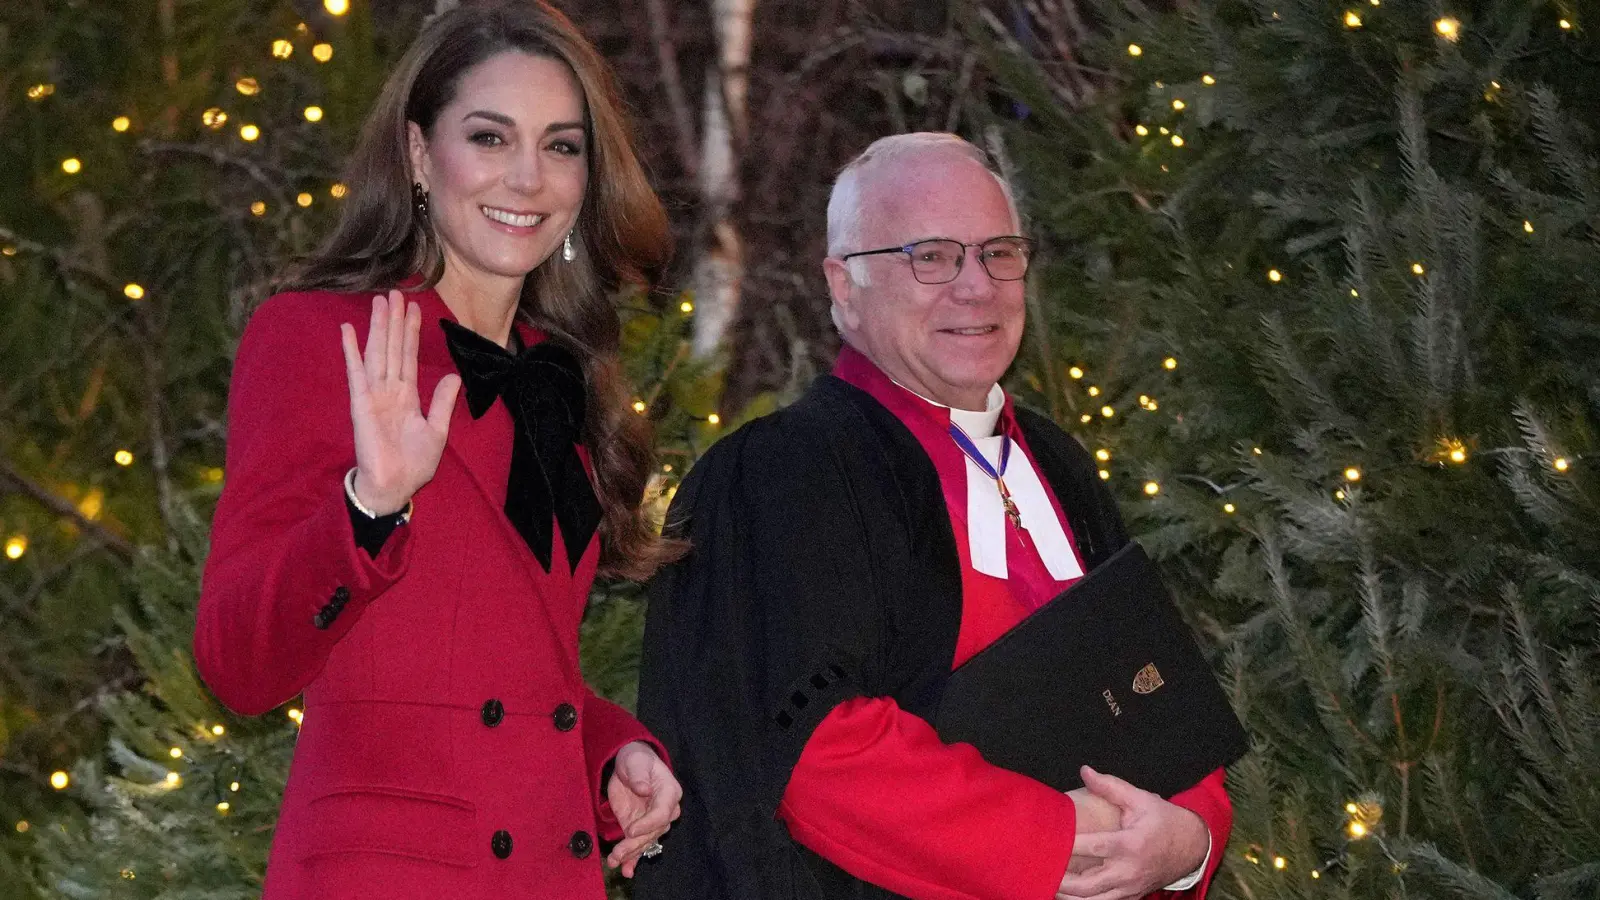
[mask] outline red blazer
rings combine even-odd
[[[339,324],[352,322],[364,346],[372,296],[317,292],[274,296],[251,319],[239,349],[230,393],[227,478],[215,518],[198,615],[194,650],[200,673],[222,703],[244,715],[262,714],[304,693],[304,715],[266,877],[265,900],[309,898],[604,898],[599,836],[615,840],[621,833],[602,798],[601,769],[626,742],[652,739],[632,716],[588,690],[580,675],[577,633],[599,556],[597,537],[571,572],[557,530],[554,565],[546,574],[503,513],[512,442],[511,419],[502,402],[474,421],[458,397],[446,449],[434,478],[417,493],[412,523],[397,528],[374,560],[356,546],[341,483],[355,460]],[[438,320],[453,317],[434,291],[413,292],[423,315],[418,367],[420,396],[426,404],[440,376],[455,370]],[[527,344],[541,335],[523,328]]]

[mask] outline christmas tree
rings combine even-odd
[[[1600,695],[1597,432],[1600,421],[1600,247],[1596,247],[1595,45],[1576,9],[1558,3],[1201,2],[1161,15],[1131,4],[1096,5],[1106,37],[1082,49],[1100,90],[1091,110],[1067,110],[1061,66],[1022,45],[990,47],[1023,109],[1020,122],[996,123],[993,143],[1014,168],[1047,251],[1015,388],[1060,419],[1094,450],[1143,542],[1161,558],[1183,608],[1211,646],[1257,749],[1230,774],[1237,819],[1217,897],[1593,897],[1600,888]]]

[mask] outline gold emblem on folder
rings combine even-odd
[[[1164,680],[1155,665],[1152,663],[1147,665],[1136,674],[1133,683],[1133,690],[1137,693],[1142,695],[1151,694],[1164,685]]]

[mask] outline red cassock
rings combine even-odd
[[[794,839],[855,876],[916,900],[993,900],[1052,897],[1065,872],[1073,848],[1076,817],[1071,799],[1044,784],[987,763],[970,745],[945,745],[926,720],[902,710],[891,698],[855,698],[834,708],[811,735],[789,782],[779,813]],[[973,566],[968,541],[965,458],[947,433],[951,415],[893,382],[860,353],[846,345],[833,374],[869,393],[905,424],[934,462],[950,513],[962,570],[962,616],[953,665],[959,666],[1069,585],[1052,579],[1025,530],[1007,529],[1009,580],[979,573]],[[1213,846],[1200,880],[1186,891],[1157,893],[1165,897],[1202,898],[1222,858],[1232,824],[1232,810],[1220,769],[1171,801],[1196,813],[1206,824]],[[1021,453],[1032,456],[1012,414],[1009,398],[996,431],[1010,434]],[[1057,517],[1073,538],[1058,499],[1044,481]]]
[[[553,565],[546,573],[503,512],[513,437],[510,415],[500,401],[474,421],[461,397],[453,410],[447,446],[434,477],[415,497],[415,517],[392,534],[374,559],[357,547],[341,484],[356,460],[339,324],[352,323],[364,347],[373,296],[316,292],[274,296],[252,317],[239,349],[230,393],[226,483],[216,511],[194,646],[200,673],[222,703],[244,715],[262,714],[304,693],[303,719],[266,878],[265,900],[309,898],[604,898],[599,838],[617,840],[621,831],[602,797],[601,770],[626,742],[653,739],[631,715],[587,689],[579,673],[578,630],[598,559],[598,537],[571,568],[557,529]],[[417,380],[425,405],[442,375],[455,371],[439,320],[453,317],[434,290],[412,292],[423,313]],[[543,336],[519,324],[524,345]]]

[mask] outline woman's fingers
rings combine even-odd
[[[462,383],[461,377],[453,372],[443,376],[436,385],[431,404],[427,413],[428,426],[443,439],[447,437],[452,411]]]
[[[367,378],[354,327],[347,322],[340,325],[342,349],[346,365],[347,377],[352,403],[367,392]]]
[[[420,339],[421,319],[420,307],[415,303],[406,304],[404,345],[401,360],[401,381],[408,385],[414,385],[417,380],[418,356]]]
[[[375,296],[363,358],[369,386],[375,385],[385,377],[385,350],[387,338],[387,301],[381,296]]]
[[[396,379],[403,377],[403,357],[406,337],[407,311],[403,296],[398,290],[390,290],[387,299],[388,328],[384,350],[386,356],[385,371],[387,378]]]

